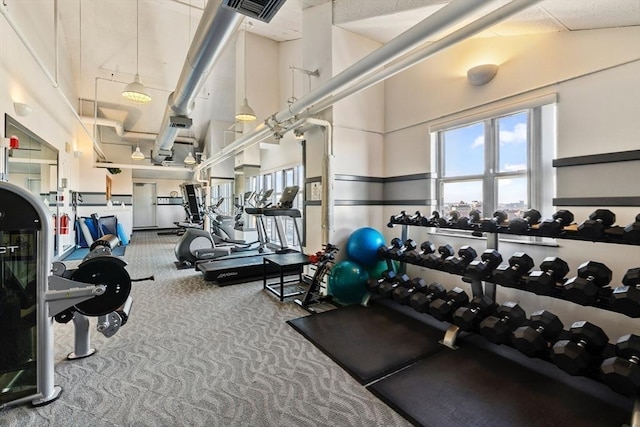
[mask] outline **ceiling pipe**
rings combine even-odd
[[[427,47],[410,56],[412,63],[400,61],[405,69],[445,48],[472,36],[485,29],[523,10],[540,1],[541,0],[514,0],[508,4],[489,13],[483,17],[442,38],[433,44],[436,48]],[[263,123],[230,144],[218,154],[214,155],[198,165],[194,171],[198,172],[206,167],[215,165],[229,158],[234,153],[267,138],[271,135],[269,127]],[[299,99],[297,110],[303,105],[307,105],[308,110],[296,117],[301,118],[315,114],[329,107],[342,98],[356,92],[348,88],[343,91],[348,94],[343,96],[341,92],[333,95],[329,93],[318,103],[319,108],[306,100],[312,95],[314,99],[318,97],[316,93],[320,88],[320,86]],[[359,86],[358,78],[364,78],[370,82],[366,87],[379,82],[389,77],[386,73],[386,69],[382,69],[375,72],[365,73],[360,76],[354,76],[351,83]],[[427,18],[417,25],[422,26],[431,19],[441,19],[437,14],[446,8],[455,5],[451,2],[449,5]],[[285,109],[271,117],[293,118],[289,109]],[[358,62],[341,73],[329,80],[329,82],[342,76],[353,67],[358,66]],[[394,41],[402,38],[408,31],[395,38]],[[388,64],[391,61],[386,61],[375,68]],[[469,3],[463,0],[464,6],[469,7]],[[478,7],[483,6],[475,2],[474,6]],[[425,50],[427,54],[417,55]],[[367,56],[360,61],[367,60]],[[455,20],[448,24],[453,25]],[[426,33],[425,38],[430,35]],[[371,55],[378,51],[374,51]]]
[[[142,132],[126,131],[123,126],[123,123],[119,121],[111,119],[82,116],[82,119],[85,123],[100,126],[112,127],[120,138],[132,140],[155,140],[158,135],[154,133]],[[195,147],[199,147],[199,142],[195,137],[177,136],[174,141],[191,144]]]
[[[242,21],[244,16],[229,8],[222,7],[220,1],[209,0],[204,10],[190,47],[175,90],[169,95],[167,104],[158,135],[153,148],[153,160],[160,162],[166,158],[172,147],[179,129],[170,126],[170,118],[174,116],[189,117],[193,111],[196,97],[204,85],[213,67],[231,41]]]

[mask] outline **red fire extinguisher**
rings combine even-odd
[[[66,213],[60,216],[60,234],[68,234],[69,230],[69,217]]]

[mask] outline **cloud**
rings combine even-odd
[[[506,130],[500,130],[500,144],[517,143],[525,143],[527,140],[527,127],[526,123],[517,123],[512,131]]]
[[[514,164],[512,165],[508,163],[507,162],[504,166],[504,171],[513,172],[518,171],[522,171],[527,169],[527,165],[522,163],[520,164]]]
[[[484,146],[484,135],[479,135],[474,141],[471,147],[473,149],[482,146]]]

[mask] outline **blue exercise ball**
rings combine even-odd
[[[356,230],[349,236],[346,246],[346,254],[349,259],[365,267],[371,267],[377,264],[379,261],[377,254],[379,247],[385,245],[384,236],[376,229],[369,227],[365,227]]]
[[[346,305],[361,303],[367,292],[366,283],[368,275],[365,269],[361,266],[353,261],[346,260],[335,264],[331,270],[328,280],[328,288],[329,294],[333,296],[338,302]]]

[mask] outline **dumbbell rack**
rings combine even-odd
[[[533,233],[515,233],[504,227],[498,227],[496,232],[481,231],[478,223],[478,228],[474,227],[467,228],[474,231],[475,236],[485,235],[487,239],[487,249],[498,249],[499,234],[505,234],[546,237],[551,237],[565,239],[591,241],[578,234],[576,227],[565,227],[560,235],[554,236],[541,235],[536,229]],[[464,272],[451,272],[447,273],[462,276],[462,280],[469,284],[472,292],[472,297],[488,296],[494,303],[496,300],[497,284],[487,280],[482,281],[465,275]],[[461,330],[458,326],[452,324],[445,332],[444,336],[440,343],[452,349],[457,349],[456,341]],[[599,292],[596,307],[602,309],[612,311],[610,301],[613,289],[604,286]],[[606,230],[614,230],[616,231],[598,242],[624,244],[628,245],[633,244],[622,240],[622,227],[614,227]],[[403,242],[407,240],[409,234],[408,229],[409,225],[434,228],[432,225],[418,225],[395,222],[392,217],[389,226],[401,225],[401,238]],[[640,427],[640,396],[635,401],[632,413],[631,427]],[[406,272],[406,264],[419,265],[426,268],[432,268],[420,264],[416,264],[400,259],[399,271]],[[613,344],[608,344],[603,353],[610,356],[615,353]],[[527,290],[521,278],[513,288]],[[547,295],[555,298],[564,299],[562,294],[559,290],[552,295]],[[588,378],[597,381],[601,380],[594,375],[589,375]],[[462,228],[437,226],[440,228],[447,228],[459,230]],[[619,232],[619,238],[611,238],[617,234]]]

